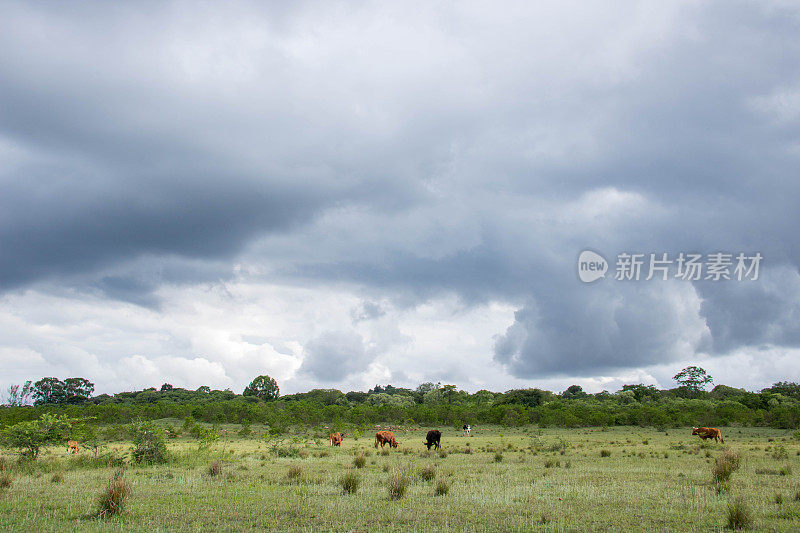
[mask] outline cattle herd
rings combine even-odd
[[[693,427],[692,435],[697,435],[703,440],[713,438],[717,442],[725,443],[721,432],[718,428],[698,427]],[[381,430],[376,433],[374,445],[376,449],[380,443],[382,449],[387,443],[392,448],[397,448],[399,444],[394,433],[390,431]],[[433,429],[427,432],[426,439],[423,443],[429,451],[432,447],[439,450],[441,443],[441,431]],[[344,434],[340,432],[330,434],[330,446],[340,446],[344,438]],[[465,424],[462,428],[462,434],[466,437],[471,435],[471,426]],[[74,442],[70,440],[70,445]],[[76,448],[78,443],[75,443]]]

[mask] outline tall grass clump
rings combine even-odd
[[[754,521],[752,513],[742,496],[738,496],[729,502],[727,508],[727,527],[734,530],[741,529],[747,529],[752,527]]]
[[[302,466],[298,465],[291,465],[288,470],[286,475],[289,482],[296,482],[300,481],[303,471]]]
[[[420,478],[425,481],[432,481],[435,477],[435,465],[426,465],[421,469],[420,474]]]
[[[223,463],[219,460],[215,460],[209,464],[206,470],[207,474],[211,477],[217,477],[223,473]]]
[[[502,462],[503,458],[503,457],[502,453],[498,451],[498,452],[495,453],[494,458],[494,462],[498,462],[496,463]]]
[[[112,475],[107,485],[100,493],[98,499],[98,515],[104,517],[117,515],[123,512],[126,502],[132,492],[131,487],[125,476],[125,470],[119,467]]]
[[[0,473],[0,490],[4,490],[10,488],[13,483],[13,476],[11,470],[2,470]]]
[[[439,479],[436,483],[434,490],[434,496],[441,496],[446,495],[449,491],[450,486],[447,481],[443,479]]]
[[[339,484],[345,494],[354,494],[357,490],[360,484],[360,478],[359,474],[355,471],[349,471],[342,475],[339,481]]]
[[[362,468],[365,466],[366,462],[366,457],[361,454],[355,457],[354,456],[353,463],[356,468]]]
[[[712,469],[712,476],[715,483],[719,485],[727,483],[732,475],[740,466],[740,454],[734,450],[726,450],[715,462],[714,466]]]
[[[396,469],[390,476],[387,486],[390,500],[397,500],[403,497],[410,482],[410,478],[403,469]]]

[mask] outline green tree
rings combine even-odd
[[[64,382],[64,403],[75,404],[84,404],[90,397],[94,390],[94,384],[84,378],[67,378]]]
[[[274,400],[278,398],[279,394],[279,388],[276,381],[268,375],[261,375],[254,379],[243,391],[243,396],[254,396],[264,400]]]
[[[589,395],[583,390],[581,386],[577,385],[571,385],[562,393],[562,397],[566,399],[571,399],[584,398]]]
[[[672,378],[679,383],[691,393],[695,395],[704,389],[709,384],[713,383],[713,379],[703,368],[695,366],[690,366],[685,368]]]
[[[28,379],[22,386],[14,384],[8,387],[7,394],[7,406],[19,406],[26,405],[33,392],[32,382]]]
[[[66,441],[72,424],[75,420],[63,415],[55,415],[46,412],[37,420],[26,421],[15,424],[3,430],[0,435],[5,446],[20,449],[22,455],[34,459],[38,457],[41,447]]]
[[[54,377],[46,377],[37,381],[33,387],[33,397],[36,405],[66,403],[65,383]]]

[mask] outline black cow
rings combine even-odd
[[[431,446],[434,446],[434,449],[439,449],[440,447],[441,432],[438,430],[430,430],[427,434],[425,445],[427,446],[428,450],[430,450]]]

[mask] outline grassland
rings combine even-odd
[[[0,489],[0,528],[4,531],[233,531],[252,530],[339,531],[448,531],[719,530],[726,526],[728,502],[740,495],[752,515],[754,531],[800,531],[800,443],[784,430],[724,427],[725,444],[701,443],[687,428],[662,430],[635,428],[536,429],[476,428],[468,439],[451,428],[443,428],[442,450],[428,453],[423,444],[426,428],[408,428],[396,431],[401,448],[375,451],[371,437],[346,438],[341,448],[331,448],[326,440],[307,437],[267,441],[255,435],[244,439],[236,435],[237,426],[227,426],[227,435],[208,449],[199,449],[196,440],[182,438],[168,441],[172,458],[167,465],[125,467],[133,492],[121,516],[97,518],[97,497],[115,470],[108,460],[93,461],[91,451],[68,457],[65,449],[47,449],[36,462],[20,462],[7,451],[1,461],[12,485]],[[726,485],[714,484],[711,473],[715,460],[728,448],[738,451],[742,463]],[[127,456],[129,444],[112,442],[102,453],[117,460]],[[398,499],[390,498],[389,483],[405,477],[409,484]],[[341,477],[356,472],[358,487],[352,494],[342,491]]]

